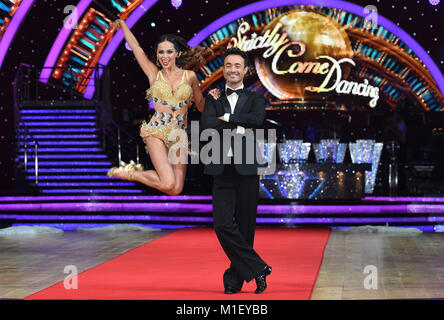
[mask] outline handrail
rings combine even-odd
[[[16,141],[15,158],[17,159],[18,155],[20,152],[20,126],[22,126],[23,133],[24,139],[24,167],[25,175],[27,174],[28,162],[28,136],[31,137],[31,140],[34,144],[34,149],[35,183],[38,184],[38,146],[39,146],[38,142],[29,131],[26,126],[22,119],[19,108],[18,103],[18,97],[21,93],[23,76],[22,78],[23,67],[31,67],[27,64],[21,63],[18,71],[15,77],[13,85],[14,112],[14,126],[16,134]]]
[[[122,156],[131,158],[135,155],[136,163],[139,164],[140,162],[140,144],[138,141],[138,139],[124,129],[119,126],[111,117],[104,107],[102,101],[98,101],[96,110],[98,111],[100,128],[102,135],[102,144],[105,149],[109,149],[108,144],[106,138],[108,138],[112,141],[116,142],[117,161],[119,165],[122,160]],[[135,148],[131,148],[130,146],[135,144]]]

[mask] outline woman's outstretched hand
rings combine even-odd
[[[113,22],[113,27],[111,31],[112,32],[113,32],[120,27],[121,27],[121,19],[118,19]]]
[[[216,101],[220,96],[220,90],[217,88],[211,90],[207,93],[210,94]]]

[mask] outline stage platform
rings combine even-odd
[[[212,227],[212,211],[211,196],[206,195],[154,196],[115,196],[95,195],[73,196],[0,196],[0,226],[20,225],[39,225],[55,227],[65,230],[74,230],[78,227],[94,227],[120,223],[129,223],[164,229],[176,229],[184,227]],[[360,200],[268,200],[262,199],[258,207],[257,227],[279,227],[286,228],[319,227],[344,228],[363,225],[384,226],[415,227],[426,232],[444,232],[444,197],[366,197]]]

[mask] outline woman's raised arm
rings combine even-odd
[[[126,41],[131,48],[134,55],[138,63],[148,78],[150,83],[154,82],[157,74],[159,70],[155,64],[149,60],[142,48],[140,46],[137,40],[129,28],[126,24],[124,20],[119,19],[113,22],[115,27],[121,26]]]

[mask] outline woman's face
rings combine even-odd
[[[163,68],[167,68],[175,65],[175,61],[177,56],[178,56],[178,52],[175,49],[173,44],[169,41],[163,41],[158,44],[157,51],[157,57],[159,62]]]

